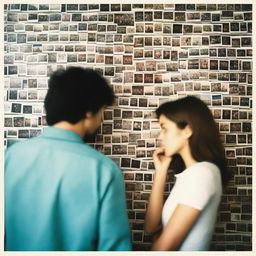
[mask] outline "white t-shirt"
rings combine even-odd
[[[204,161],[195,164],[176,175],[176,181],[172,190],[163,207],[162,218],[163,228],[167,225],[169,219],[173,213],[178,203],[179,204],[184,204],[192,207],[201,210],[200,215],[183,241],[179,249],[181,251],[208,251],[215,226],[219,204],[221,199],[222,191],[221,175],[218,167],[212,163]]]

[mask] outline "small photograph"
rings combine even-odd
[[[237,49],[237,57],[245,57],[246,55],[246,54],[245,50],[241,49]]]
[[[14,75],[18,74],[18,66],[8,66],[8,75]]]
[[[142,122],[140,121],[134,121],[133,124],[133,130],[136,131],[141,131],[142,129]]]
[[[171,38],[169,37],[163,37],[163,45],[166,46],[171,46]]]
[[[190,48],[189,51],[189,56],[199,56],[200,54],[200,53],[199,49]]]
[[[172,28],[171,24],[163,24],[163,33],[165,33],[170,34],[172,32]]]
[[[162,23],[154,23],[154,32],[162,32],[163,30]]]
[[[175,19],[175,21],[186,21],[186,17],[185,12],[176,12],[174,13]]]
[[[220,131],[223,132],[230,132],[230,124],[228,123],[220,123],[219,126]]]
[[[152,46],[153,42],[152,37],[145,37],[145,46]]]
[[[197,21],[201,20],[200,13],[201,12],[188,12],[187,14],[187,18],[188,22],[190,20],[194,21],[192,20],[199,20]]]
[[[139,101],[139,107],[143,107],[146,108],[148,104],[148,100],[143,98],[140,98]]]
[[[143,116],[143,112],[141,111],[136,110],[135,112],[134,110],[134,118],[142,118]],[[135,99],[137,98],[132,98]]]
[[[130,102],[130,106],[138,106],[138,99],[136,98],[131,98]],[[134,115],[134,117],[135,117],[135,116]]]
[[[123,55],[123,65],[132,65],[133,64],[133,60],[132,56],[128,55]]]
[[[203,32],[208,32],[206,33],[212,32],[213,28],[212,30],[212,25],[203,25]]]
[[[132,95],[144,95],[144,87],[142,86],[133,86],[132,89]],[[144,78],[145,80],[145,75],[147,74],[144,74]],[[152,76],[153,78],[153,74],[151,74]]]
[[[102,134],[112,134],[112,123],[110,124],[104,124],[103,122],[102,127]]]
[[[120,4],[111,4],[111,11],[120,11],[121,9],[121,8]]]
[[[191,46],[191,37],[181,37],[181,43],[180,41],[181,45],[182,46]]]
[[[15,117],[13,118],[14,126],[15,127],[23,127],[24,125],[24,117]]]
[[[239,31],[239,22],[231,22],[230,25],[230,32],[237,31]]]
[[[14,113],[21,113],[22,105],[23,104],[17,103],[12,103],[11,106],[11,112]]]
[[[229,70],[229,61],[224,61],[220,60],[219,62],[219,66],[220,70]]]
[[[135,37],[134,40],[134,47],[143,47],[144,45],[144,37]]]
[[[144,50],[144,57],[147,58],[153,58],[153,50]]]
[[[145,71],[145,63],[143,62],[136,62],[136,71]]]
[[[227,56],[230,57],[236,57],[236,49],[227,49]]]
[[[57,21],[61,21],[61,14],[57,13],[51,13],[53,14],[49,14],[50,21],[54,21],[53,22]]]
[[[168,11],[164,11],[166,12],[163,12],[164,16],[163,18],[166,20],[173,20],[173,12]]]
[[[160,49],[155,49],[154,52],[154,59],[162,59],[163,55],[162,57],[162,50]]]
[[[208,59],[200,59],[200,69],[208,69]]]
[[[137,22],[144,21],[144,14],[145,13],[136,11],[135,14],[135,21]]]
[[[131,11],[131,4],[122,4],[122,10],[123,12],[127,11]]]
[[[251,71],[252,69],[252,62],[250,61],[243,61],[242,64],[242,70],[245,71]]]
[[[180,45],[180,38],[172,38],[172,46],[175,47],[179,47]]]
[[[210,42],[211,46],[213,44],[221,44],[221,36],[210,36]]]
[[[5,117],[4,120],[4,127],[12,127],[13,125],[13,119],[10,117]]]
[[[78,54],[78,62],[86,62],[86,54]]]
[[[246,83],[247,79],[245,78],[247,78],[247,74],[245,73],[239,73],[239,82],[242,83]]]
[[[114,22],[118,24],[116,25],[123,26],[134,26],[134,18],[133,14],[114,14]]]
[[[173,82],[177,82],[181,81],[181,74],[179,73],[172,73],[171,76],[171,81]],[[175,86],[177,85],[176,83]]]
[[[144,21],[153,21],[153,13],[148,11],[144,12]]]
[[[212,57],[217,57],[217,49],[215,48],[210,48],[209,53],[211,58]]]
[[[180,50],[179,53],[179,59],[187,59],[188,57],[188,51],[186,50]],[[170,60],[176,60],[174,59],[170,58],[172,59]],[[172,53],[171,56],[172,58]]]
[[[133,83],[133,72],[124,72],[124,83]]]
[[[155,74],[155,81],[154,79],[155,83],[163,83],[163,79],[162,74]]]
[[[154,87],[152,86],[145,86],[144,89],[144,94],[147,95],[153,95],[154,93]]]
[[[219,73],[218,76],[218,80],[223,81],[229,81],[229,73]]]
[[[31,138],[40,136],[42,132],[41,129],[31,129],[30,132],[30,136]]]
[[[18,96],[19,100],[26,100],[27,98],[27,91],[23,90],[19,91],[19,92]]]
[[[38,91],[36,90],[31,90],[29,91],[28,92],[28,100],[37,100],[38,98]]]
[[[4,58],[4,64],[14,64],[14,56],[12,55],[5,55]]]
[[[10,128],[7,132],[7,137],[17,137],[18,133],[18,131],[16,130],[10,130]]]
[[[250,37],[242,37],[241,40],[241,46],[244,47],[251,47],[252,45],[252,38]]]
[[[17,100],[18,98],[18,91],[16,90],[9,90],[8,93],[8,99],[11,100]]]
[[[154,82],[153,79],[153,74],[144,74],[144,83],[153,83]]]
[[[193,25],[185,25],[184,23],[183,28],[183,32],[184,34],[193,33]]]
[[[119,105],[122,106],[128,106],[129,104],[129,98],[119,97]]]
[[[18,138],[29,138],[29,130],[27,130],[21,129],[23,130],[19,130],[18,133]]]
[[[132,121],[124,120],[122,120],[122,129],[125,130],[132,130]]]
[[[126,43],[133,43],[133,35],[124,35],[123,38],[123,42]]]
[[[137,83],[143,83],[143,74],[134,74],[134,82]]]
[[[210,60],[210,70],[218,70],[218,66],[219,68],[218,64],[218,60]]]
[[[163,59],[170,59],[170,50],[163,50]]]
[[[145,33],[153,33],[153,24],[150,23],[150,24],[145,23]]]
[[[197,59],[193,59],[195,60],[191,59],[189,60],[188,61],[188,69],[199,69],[199,60]]]
[[[122,42],[123,40],[122,35],[116,34],[114,36],[114,42]]]
[[[144,23],[136,23],[136,33],[144,33]]]
[[[182,24],[173,24],[173,32],[174,34],[177,33],[181,34],[182,32]]]
[[[160,37],[154,37],[154,46],[161,46],[162,44],[162,38]]]
[[[177,61],[178,59],[178,51],[173,51],[172,49],[171,54],[171,61]]]
[[[146,61],[145,63],[146,67],[146,71],[156,71],[156,61]]]
[[[212,95],[212,104],[213,106],[217,106],[217,105],[221,106],[222,100],[221,102],[222,98],[221,100],[221,95]]]
[[[163,12],[161,11],[154,11],[154,20],[158,20],[162,19],[163,15]]]
[[[37,88],[37,79],[28,79],[28,88]]]
[[[240,47],[241,45],[240,38],[232,38],[232,47]]]
[[[168,71],[172,71],[173,72],[178,71],[178,63],[174,63],[170,62],[172,63],[166,63],[166,70]]]
[[[195,46],[201,46],[202,44],[202,37],[192,37],[192,45]]]
[[[220,92],[221,90],[221,83],[211,83],[211,91],[214,92]]]
[[[146,157],[146,153],[145,150],[136,150],[136,156],[137,158],[141,158]]]

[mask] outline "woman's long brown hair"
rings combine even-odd
[[[176,123],[180,129],[184,129],[188,125],[190,126],[193,132],[192,136],[189,139],[189,143],[192,155],[195,160],[199,162],[204,161],[212,162],[218,166],[221,172],[222,182],[223,185],[226,185],[229,177],[227,170],[226,165],[225,151],[221,141],[219,131],[216,123],[213,117],[211,112],[205,103],[199,99],[193,96],[188,96],[183,98],[173,101],[168,102],[161,105],[156,111],[157,117],[159,118],[161,114],[165,116],[170,120]],[[185,169],[185,165],[182,159],[179,155],[175,155],[171,164],[170,168],[177,171],[181,171]]]

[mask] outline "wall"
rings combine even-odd
[[[163,102],[188,95],[196,95],[206,102],[218,123],[222,140],[225,145],[229,168],[233,176],[223,196],[211,250],[252,250],[252,135],[251,131],[252,115],[252,5],[244,4],[142,4],[13,4],[5,5],[5,57],[5,147],[19,140],[37,136],[46,125],[43,102],[47,89],[47,81],[50,74],[57,69],[75,65],[94,68],[103,74],[111,83],[117,96],[116,104],[104,112],[104,121],[93,146],[112,158],[121,167],[125,180],[128,212],[132,231],[132,237],[135,250],[146,250],[150,248],[151,237],[143,232],[143,222],[148,198],[151,190],[154,170],[152,159],[152,153],[157,146],[156,138],[159,131],[159,126],[153,111]],[[174,183],[174,177],[171,172],[165,191],[167,196]]]

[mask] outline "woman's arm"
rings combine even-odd
[[[200,215],[201,211],[195,208],[182,204],[178,204],[174,211],[165,228],[159,238],[155,241],[153,245],[152,250],[157,251],[170,251],[177,250],[185,237],[195,222],[199,215]]]
[[[149,233],[153,233],[157,232],[160,228],[161,218],[163,205],[163,201],[164,187],[165,185],[168,168],[170,164],[172,158],[164,156],[164,149],[160,148],[154,152],[153,157],[155,163],[155,167],[156,169],[154,181],[151,194],[149,200],[145,221],[145,231]]]

